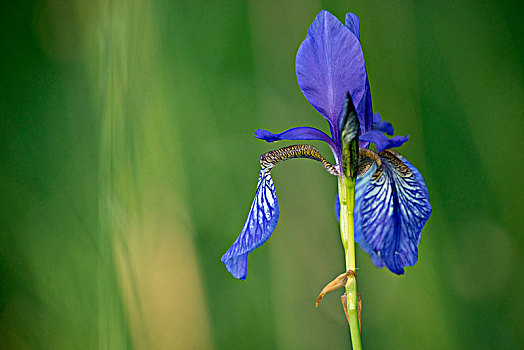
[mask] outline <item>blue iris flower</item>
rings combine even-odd
[[[276,227],[279,215],[279,208],[273,181],[270,174],[272,167],[280,161],[292,158],[308,158],[320,161],[329,173],[343,177],[342,156],[342,119],[352,110],[360,126],[358,139],[360,148],[359,170],[355,190],[355,240],[364,252],[369,254],[377,267],[386,267],[395,274],[404,274],[404,267],[414,265],[418,259],[418,247],[422,229],[431,214],[428,191],[422,175],[414,166],[392,148],[399,147],[408,140],[408,135],[389,138],[384,134],[393,135],[393,126],[373,113],[370,89],[359,34],[359,19],[354,13],[347,13],[345,25],[324,9],[317,15],[297,53],[296,62],[296,71],[298,83],[304,95],[311,105],[328,121],[331,137],[322,131],[309,127],[298,127],[276,134],[263,130],[255,130],[255,137],[270,142],[285,140],[317,140],[326,142],[332,150],[337,165],[330,165],[312,145],[297,145],[270,152],[261,157],[261,171],[254,200],[243,228],[237,239],[221,259],[230,273],[238,279],[246,279],[248,254],[261,245],[269,238]],[[337,196],[336,207],[337,216],[341,213]],[[370,149],[370,144],[375,144],[376,152]]]

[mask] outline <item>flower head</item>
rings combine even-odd
[[[317,15],[297,53],[296,68],[298,84],[307,100],[328,122],[331,136],[317,129],[309,127],[297,127],[275,134],[265,130],[255,130],[255,136],[268,142],[283,140],[318,140],[328,143],[333,153],[336,165],[329,164],[314,147],[306,145],[299,149],[290,150],[286,147],[269,156],[271,152],[261,157],[262,167],[253,204],[245,224],[238,238],[222,258],[228,270],[238,279],[246,278],[248,253],[264,243],[275,229],[280,214],[273,182],[270,175],[271,168],[280,161],[291,158],[308,158],[320,161],[331,174],[344,177],[343,136],[345,121],[354,117],[360,147],[359,168],[356,186],[355,217],[355,240],[371,257],[377,267],[385,266],[397,275],[404,272],[404,267],[414,265],[418,258],[418,246],[421,230],[431,213],[427,188],[421,175],[407,160],[391,148],[400,146],[408,140],[407,136],[388,137],[383,134],[393,135],[394,131],[392,125],[373,113],[370,89],[359,36],[359,18],[353,13],[346,14],[345,26],[329,12],[323,10]],[[370,143],[375,144],[378,154],[368,149]]]

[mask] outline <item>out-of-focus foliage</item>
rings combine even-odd
[[[368,348],[392,349],[523,348],[524,283],[517,265],[524,258],[522,162],[524,123],[523,31],[521,2],[394,1],[327,2],[281,1],[48,1],[2,2],[0,9],[0,345],[2,349],[140,348],[293,349],[348,348],[349,334],[336,292],[328,296],[318,310],[313,305],[322,286],[344,270],[343,254],[333,207],[337,183],[315,162],[292,160],[274,171],[282,216],[272,239],[251,256],[247,281],[233,280],[219,260],[240,231],[251,202],[258,175],[258,155],[276,147],[252,138],[252,130],[262,127],[277,132],[309,120],[309,125],[328,130],[324,120],[307,104],[296,83],[294,64],[296,51],[316,13],[324,7],[342,19],[346,12],[355,12],[361,19],[361,34],[376,112],[396,126],[397,134],[411,133],[410,141],[399,150],[425,175],[434,211],[423,233],[419,263],[402,277],[374,268],[365,254],[358,255],[359,287],[363,300],[363,344]],[[317,145],[328,156],[328,147]]]

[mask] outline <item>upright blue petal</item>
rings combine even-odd
[[[362,194],[355,197],[361,199],[356,214],[360,226],[362,238],[370,249],[377,254],[389,269],[396,274],[404,274],[404,267],[414,265],[418,259],[418,245],[420,241],[421,230],[431,214],[431,207],[426,186],[421,176],[417,176],[411,169],[413,165],[409,166],[396,156],[396,152],[387,151],[379,153],[383,165],[374,173]]]
[[[370,142],[375,144],[379,152],[383,151],[390,148],[399,147],[404,143],[408,141],[409,135],[403,136],[396,136],[392,138],[388,138],[381,132],[377,130],[370,130],[359,137],[360,141]]]
[[[359,115],[363,113],[365,122],[361,124],[361,135],[371,130],[377,130],[385,133],[389,135],[394,135],[394,130],[392,124],[386,121],[382,121],[378,113],[373,114],[371,99],[371,95],[368,78],[366,78],[366,84],[365,95],[360,104],[356,106],[357,112]],[[359,18],[353,13],[346,14],[345,25],[357,38],[360,42],[359,29],[360,31],[360,25]],[[368,147],[366,143],[364,147]]]
[[[255,137],[264,140],[268,142],[273,142],[283,140],[317,140],[322,141],[328,143],[335,157],[338,162],[338,157],[337,148],[334,142],[328,135],[321,131],[317,129],[310,127],[296,127],[277,134],[274,134],[266,130],[260,129],[255,130]]]
[[[331,132],[336,144],[338,144],[339,132],[339,122],[344,104],[345,95],[348,90],[356,107],[364,97],[366,85],[366,74],[363,55],[358,38],[330,13],[324,10],[317,15],[315,20],[309,28],[307,37],[301,45],[297,53],[296,62],[296,70],[298,83],[306,98],[318,112],[324,116],[330,124]],[[359,114],[359,119],[365,117]]]
[[[373,110],[372,105],[371,94],[368,77],[366,72],[366,77],[364,97],[357,103],[355,105],[359,118],[361,129],[362,134],[372,129],[373,117]],[[359,19],[356,14],[352,13],[347,13],[345,20],[345,25],[355,36],[360,43],[359,29],[360,31],[360,24]]]
[[[279,208],[273,181],[268,169],[261,169],[254,200],[243,228],[237,239],[226,253],[222,256],[221,260],[225,265],[227,269],[235,278],[243,280],[247,277],[247,262],[248,254],[268,240],[273,232],[277,224],[279,216]]]
[[[365,133],[373,128],[373,112],[370,88],[368,78],[366,77],[365,93],[363,98],[360,102],[356,107],[358,116],[361,123],[361,134]]]
[[[346,26],[357,38],[360,42],[359,32],[360,28],[360,24],[359,19],[357,15],[353,13],[347,13],[345,19],[345,24]]]

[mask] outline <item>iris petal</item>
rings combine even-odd
[[[373,115],[373,130],[377,130],[387,134],[389,135],[393,135],[394,133],[394,129],[391,123],[381,120],[379,113],[377,113]]]
[[[358,114],[360,118],[361,132],[362,134],[372,129],[372,118],[373,114],[371,96],[369,81],[366,73],[366,82],[364,96],[355,106]],[[359,18],[353,13],[347,13],[345,20],[345,25],[355,36],[360,42],[360,38],[359,34],[360,26]]]
[[[392,138],[388,138],[381,132],[377,130],[370,130],[359,137],[360,141],[370,142],[375,144],[379,152],[383,151],[387,149],[401,146],[404,143],[408,141],[409,135],[403,136],[396,136]]]
[[[404,274],[404,267],[414,265],[418,259],[418,246],[423,226],[431,214],[431,209],[426,186],[421,176],[416,175],[407,164],[403,163],[401,159],[396,156],[396,152],[386,151],[379,153],[383,165],[372,176],[362,195],[355,196],[359,202],[356,219],[360,224],[362,238],[371,250],[377,254],[391,271],[397,274]]]
[[[222,256],[221,260],[225,265],[227,269],[235,278],[243,280],[247,277],[247,260],[248,254],[268,240],[275,229],[279,216],[279,208],[273,181],[269,172],[267,169],[262,169],[258,180],[257,189],[253,203],[243,228],[237,239],[226,253]]]
[[[321,131],[317,129],[310,127],[296,127],[277,134],[274,134],[266,130],[260,129],[255,130],[255,137],[264,140],[268,142],[273,142],[283,140],[315,140],[322,141],[328,143],[336,158],[336,147],[334,142],[328,135]]]
[[[363,98],[356,107],[359,118],[361,125],[361,133],[365,133],[373,128],[373,112],[372,105],[370,88],[368,78],[366,77],[365,93]]]
[[[339,122],[344,103],[345,93],[349,91],[356,107],[364,97],[366,84],[366,73],[363,55],[358,38],[330,13],[323,10],[317,16],[315,20],[309,28],[307,37],[301,45],[297,53],[296,62],[296,70],[298,83],[305,97],[314,108],[327,119],[330,124],[332,134],[337,144]],[[359,119],[365,116],[359,114]]]
[[[419,183],[419,184],[423,190],[426,197],[427,198],[429,198],[429,194],[428,191],[426,184],[421,174],[407,159],[397,152],[393,150],[389,150],[388,152],[392,153],[398,158],[405,164],[406,164],[415,175]]]
[[[375,251],[373,251],[366,241],[362,232],[360,216],[358,214],[361,210],[361,206],[363,195],[369,183],[372,176],[377,170],[377,164],[373,163],[369,170],[362,176],[357,177],[357,181],[355,187],[355,222],[354,229],[355,231],[354,236],[355,242],[357,242],[362,250],[370,255],[375,266],[380,268],[384,267],[384,263]]]
[[[359,19],[357,15],[353,13],[347,13],[345,19],[345,25],[357,38],[360,42],[359,32],[360,26]]]

